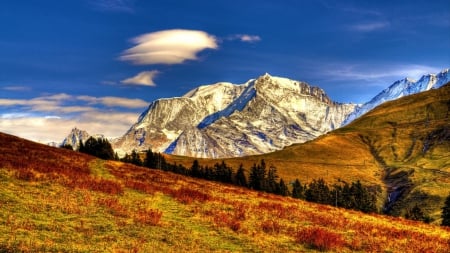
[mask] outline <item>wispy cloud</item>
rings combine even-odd
[[[344,3],[340,1],[333,2],[322,0],[319,2],[326,8],[340,11],[353,14],[353,15],[357,15],[368,16],[366,15],[375,16],[383,16],[382,12],[379,11],[374,9],[370,9],[352,5],[348,5],[348,3]]]
[[[89,4],[95,9],[100,11],[115,12],[130,12],[128,13],[134,12],[134,4],[135,0],[89,0]]]
[[[350,30],[361,32],[369,32],[373,31],[380,30],[387,28],[390,26],[390,23],[386,21],[377,21],[373,22],[369,22],[361,23],[349,26]]]
[[[165,30],[141,35],[131,40],[136,46],[126,50],[122,54],[118,59],[125,61],[129,61],[137,65],[166,64],[179,64],[184,62],[187,60],[197,60],[198,58],[197,53],[206,49],[217,49],[218,47],[217,41],[215,37],[203,31],[193,30],[173,29],[175,30]]]
[[[101,104],[110,107],[136,108],[142,108],[148,105],[149,103],[141,99],[132,99],[120,97],[103,97],[83,96],[77,96],[76,99],[78,100],[85,101],[92,105],[97,104]]]
[[[154,79],[160,72],[156,70],[151,70],[153,71],[144,71],[139,73],[135,76],[126,79],[121,81],[121,83],[125,84],[134,85],[153,86],[156,86],[155,82],[154,84]]]
[[[408,77],[416,80],[423,75],[431,73],[437,73],[442,70],[433,66],[410,64],[379,64],[379,66],[368,65],[346,64],[340,63],[338,64],[330,64],[326,67],[322,66],[322,71],[319,72],[327,79],[330,80],[353,81],[365,81],[367,85],[374,83],[381,83],[385,86],[397,80]]]
[[[257,35],[243,34],[238,34],[227,37],[227,40],[238,40],[243,42],[252,43],[258,42],[261,41],[261,37]]]
[[[1,88],[1,89],[9,91],[30,91],[31,89],[31,87],[26,86],[22,86],[19,85],[15,86],[6,86]]]

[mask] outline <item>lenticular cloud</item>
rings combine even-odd
[[[217,49],[218,47],[217,41],[215,37],[203,31],[189,30],[175,29],[173,30],[165,30],[141,35],[131,40],[136,46],[126,50],[122,54],[119,59],[124,61],[128,61],[138,65],[163,64],[180,64],[187,60],[196,60],[199,52],[206,49]]]

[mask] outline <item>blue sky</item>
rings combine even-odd
[[[9,133],[37,141],[61,141],[71,128],[77,126],[91,133],[103,133],[110,137],[123,135],[152,100],[164,97],[180,96],[196,86],[223,81],[242,83],[266,73],[307,82],[324,89],[332,99],[341,102],[365,102],[396,80],[406,77],[417,78],[426,73],[435,73],[450,66],[450,4],[447,0],[419,1],[346,1],[250,0],[232,1],[220,0],[198,1],[167,0],[163,1],[129,0],[8,0],[0,2],[0,131]]]

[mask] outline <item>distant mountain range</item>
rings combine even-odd
[[[438,88],[450,81],[449,70],[450,69],[446,69],[441,72],[437,74],[430,74],[424,75],[417,81],[407,78],[394,82],[393,84],[381,92],[369,101],[361,106],[357,106],[354,112],[351,113],[343,123],[344,126],[349,123],[368,111],[385,102],[397,99],[406,96],[429,90],[433,88]]]
[[[196,157],[215,158],[235,157],[267,153],[278,150],[295,143],[303,143],[349,123],[384,102],[431,89],[440,87],[449,81],[448,68],[437,74],[424,75],[417,81],[407,78],[395,82],[366,103],[359,105],[333,102],[323,90],[303,82],[280,77],[274,77],[268,74],[250,80],[243,84],[235,84],[224,82],[201,86],[190,91],[181,97],[159,99],[151,103],[147,109],[140,116],[138,120],[122,137],[112,141],[113,147],[120,156],[135,150],[140,151],[149,149],[170,154]],[[64,140],[75,147],[79,141],[79,132],[73,132]]]

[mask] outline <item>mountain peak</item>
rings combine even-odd
[[[397,81],[371,99],[370,101],[357,108],[353,113],[348,116],[346,120],[342,123],[342,127],[343,126],[349,123],[368,111],[385,102],[397,99],[401,97],[410,95],[429,90],[434,88],[438,88],[450,81],[450,77],[448,74],[449,69],[445,69],[437,74],[428,74],[424,75],[417,81],[414,80],[408,77]]]
[[[265,153],[277,150],[291,144],[304,142],[312,139],[339,126],[346,116],[353,111],[355,105],[340,104],[332,102],[321,88],[311,86],[303,82],[281,77],[275,77],[267,73],[255,79],[251,79],[243,84],[234,84],[223,82],[207,85],[203,85],[190,91],[180,98],[173,98],[158,102],[153,102],[126,134],[112,145],[118,154],[122,155],[135,149],[140,151],[150,148],[154,151],[196,157],[231,157]]]

